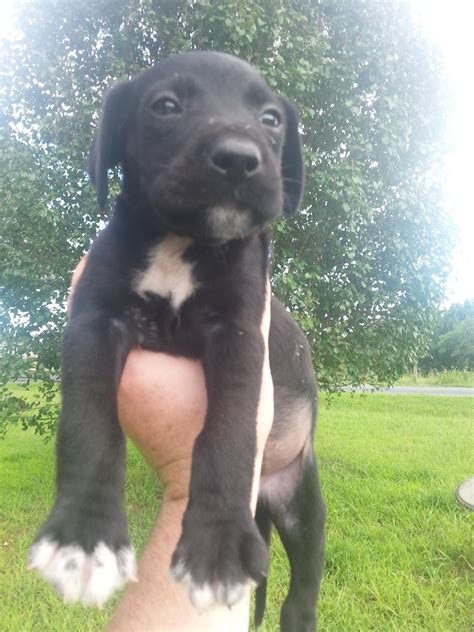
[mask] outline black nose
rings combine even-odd
[[[217,141],[210,152],[210,160],[212,168],[222,174],[230,178],[247,178],[252,176],[259,170],[261,163],[261,155],[257,146],[250,140],[234,138],[224,138]]]

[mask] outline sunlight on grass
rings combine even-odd
[[[457,505],[454,495],[456,486],[471,474],[473,400],[467,398],[451,399],[440,397],[344,394],[328,403],[321,397],[321,410],[316,442],[325,497],[328,506],[327,559],[319,610],[320,630],[338,632],[376,630],[466,632],[470,629],[468,575],[473,566],[471,537],[473,514]],[[26,552],[36,529],[48,511],[53,495],[53,444],[44,445],[38,436],[14,428],[0,444],[0,593],[2,597],[0,629],[22,632],[41,630],[93,632],[103,628],[118,598],[100,612],[61,604],[48,587],[25,569]],[[127,485],[127,505],[131,534],[138,551],[142,550],[155,517],[160,498],[160,489],[153,475],[132,446],[129,451]],[[279,611],[287,590],[288,565],[279,541],[274,536],[266,618],[261,628],[262,632],[277,632]]]

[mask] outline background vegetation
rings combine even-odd
[[[474,388],[474,371],[464,370],[443,370],[439,371],[432,371],[412,373],[407,373],[397,380],[396,385],[403,386],[412,386],[416,385],[421,386],[459,387]]]
[[[124,3],[107,0],[64,2],[60,0],[22,0],[17,7],[18,36],[1,47],[0,124],[0,218],[3,236],[0,246],[0,308],[1,348],[0,385],[28,376],[41,381],[43,391],[32,407],[24,395],[4,389],[0,425],[4,429],[22,413],[23,422],[48,435],[55,424],[54,380],[59,376],[59,347],[65,317],[64,302],[71,273],[103,221],[85,174],[84,163],[104,91],[113,83],[159,61],[173,52],[191,49],[217,49],[236,54],[258,67],[273,87],[295,100],[299,108],[306,154],[307,186],[302,213],[292,222],[281,222],[275,228],[273,288],[276,294],[289,306],[308,335],[320,385],[332,391],[346,384],[388,384],[425,354],[436,311],[442,300],[449,259],[449,230],[440,203],[439,181],[445,145],[443,128],[446,99],[438,55],[414,25],[408,3],[350,0],[129,0]]]
[[[419,364],[421,371],[438,371],[461,370],[474,371],[474,300],[467,300],[462,304],[454,304],[448,309],[441,312],[426,356],[420,360]]]

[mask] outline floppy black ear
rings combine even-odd
[[[282,155],[282,171],[284,198],[284,206],[283,211],[284,215],[289,216],[295,214],[299,207],[303,195],[304,181],[304,166],[302,146],[298,129],[298,115],[296,109],[284,96],[280,98],[285,109],[286,117],[286,131]]]
[[[103,209],[107,201],[108,185],[108,170],[122,162],[125,154],[126,130],[132,90],[130,81],[125,81],[113,87],[105,96],[101,117],[93,139],[90,151],[88,165],[88,173],[96,189],[98,205]]]

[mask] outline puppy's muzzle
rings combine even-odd
[[[229,136],[218,138],[211,147],[208,156],[210,169],[218,173],[229,182],[236,183],[243,182],[258,174],[262,166],[262,157],[258,146],[250,140]]]

